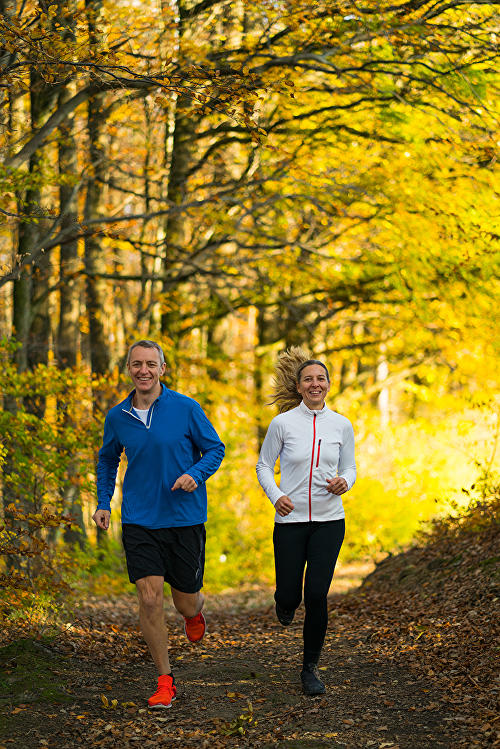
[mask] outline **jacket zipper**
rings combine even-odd
[[[141,422],[145,427],[148,431],[150,429],[152,418],[153,412],[157,402],[157,400],[153,402],[153,403],[149,410],[148,418],[146,424],[137,416],[133,412],[133,405],[129,410],[125,409],[122,409],[123,411],[135,419]]]
[[[311,460],[309,482],[309,522],[312,518],[312,479],[314,463],[314,459],[316,436],[316,412],[313,418],[313,440]]]
[[[316,467],[320,466],[319,465],[320,455],[321,441],[321,437],[318,442],[317,459],[316,463]]]
[[[156,399],[151,406],[149,414],[149,419],[147,424],[146,425],[147,429],[149,429],[151,425],[153,413],[155,408],[158,401],[158,399]]]

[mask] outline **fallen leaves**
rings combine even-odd
[[[496,644],[499,640],[500,602],[498,578],[495,574],[498,560],[499,530],[498,520],[500,500],[497,494],[463,517],[436,522],[432,531],[420,546],[415,546],[407,552],[387,559],[365,581],[360,590],[343,599],[335,599],[336,611],[341,610],[366,631],[364,638],[373,651],[374,660],[386,659],[406,669],[417,678],[425,678],[432,686],[422,688],[423,695],[440,690],[440,699],[410,707],[413,712],[441,712],[441,721],[455,724],[456,731],[465,734],[456,746],[477,746],[474,734],[486,734],[488,742],[500,741],[490,717],[491,711],[498,709],[499,690],[495,682]],[[445,708],[454,712],[453,716],[442,715]],[[384,703],[388,708],[392,701],[387,698]]]
[[[490,529],[479,535],[432,544],[409,551],[414,574],[399,577],[408,561],[403,554],[390,560],[358,592],[330,597],[330,608],[334,607],[321,664],[328,690],[324,698],[311,700],[300,693],[300,653],[302,642],[302,609],[297,613],[298,625],[284,631],[276,625],[271,604],[252,609],[251,617],[232,600],[208,611],[213,628],[201,647],[188,649],[178,617],[167,608],[172,661],[180,689],[172,709],[153,714],[141,703],[155,683],[154,670],[137,627],[137,614],[129,599],[87,600],[74,619],[79,623],[63,632],[51,646],[60,679],[67,673],[72,705],[42,705],[23,696],[7,715],[21,743],[28,724],[32,730],[33,746],[54,745],[61,749],[113,749],[117,746],[146,749],[168,746],[198,749],[283,745],[299,742],[393,749],[421,746],[460,748],[496,746],[498,725],[492,670],[498,594],[494,592],[491,564],[481,565],[482,556],[490,559],[499,533]],[[447,554],[460,555],[460,564],[446,564]],[[6,671],[13,671],[12,656],[6,663]],[[436,553],[441,562],[428,567]],[[467,549],[474,549],[471,564]]]
[[[107,697],[103,694],[101,694],[101,700],[102,704],[105,709],[116,709],[118,705],[118,701],[116,698],[109,701]]]

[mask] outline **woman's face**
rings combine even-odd
[[[325,369],[321,365],[313,364],[304,368],[300,374],[300,380],[297,386],[298,391],[302,397],[304,403],[310,410],[320,410],[323,408],[326,396],[330,389],[330,383]]]

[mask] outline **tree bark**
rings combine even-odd
[[[109,371],[110,355],[106,332],[106,301],[108,294],[105,281],[98,276],[106,271],[105,255],[98,236],[90,236],[85,241],[86,299],[89,333],[89,342],[91,369],[94,374],[103,374]],[[104,149],[100,141],[103,123],[102,118],[102,95],[99,94],[89,100],[87,126],[89,141],[89,158],[90,164],[84,214],[84,222],[99,215],[102,196],[102,187],[104,183],[106,170]]]
[[[81,264],[78,251],[78,239],[72,238],[63,243],[60,248],[59,271],[60,293],[59,316],[55,350],[57,361],[60,367],[76,367],[78,359],[80,333],[79,332],[80,300],[81,290],[78,275]],[[59,173],[61,177],[76,176],[78,171],[77,154],[74,137],[73,120],[68,120],[60,129],[58,156]],[[60,210],[64,214],[61,223],[61,229],[66,230],[78,223],[78,215],[77,194],[73,187],[69,185],[62,179],[59,191]],[[66,92],[61,95],[60,100],[70,95]]]
[[[14,285],[14,301],[13,320],[14,334],[24,349],[18,351],[18,363],[20,371],[33,367],[40,363],[47,363],[50,334],[50,321],[48,301],[48,292],[50,277],[50,262],[48,256],[42,255],[38,264],[25,267]],[[29,172],[32,182],[19,202],[20,213],[24,215],[19,226],[18,253],[20,257],[30,254],[43,235],[47,221],[41,204],[43,195],[39,186],[39,172],[43,169],[42,152],[38,151],[31,158],[29,164]],[[53,101],[52,87],[46,84],[36,71],[32,70],[30,76],[30,95],[31,131],[35,131],[49,111]]]
[[[180,206],[184,201],[187,191],[187,183],[190,165],[192,161],[192,151],[198,118],[189,112],[190,100],[186,95],[177,95],[173,120],[172,145],[168,180],[167,201],[170,206]],[[168,295],[171,290],[168,280],[172,267],[178,260],[185,246],[186,234],[185,230],[186,218],[181,210],[175,210],[168,214],[164,227],[164,247],[162,260],[163,290],[164,299],[168,299]],[[167,336],[174,341],[174,350],[178,341],[178,332],[177,327],[178,316],[175,311],[164,309],[161,316],[161,331],[163,336]],[[186,12],[182,0],[178,0],[177,4],[179,20],[178,24],[179,36],[179,47],[182,51],[185,31],[184,20]]]
[[[100,274],[106,272],[106,259],[98,236],[94,235],[86,238],[84,247],[86,278],[85,288],[89,335],[88,339],[91,369],[93,375],[104,375],[109,373],[111,358],[106,332],[106,303],[108,292],[106,281],[100,278]],[[106,154],[102,142],[102,131],[104,123],[103,106],[104,93],[99,93],[88,99],[87,120],[87,128],[89,147],[89,168],[84,213],[84,222],[99,216],[106,175]],[[102,6],[101,0],[86,0],[86,6],[90,40],[94,42],[98,40],[97,22]],[[93,410],[95,414],[105,412],[109,406],[106,396],[100,389],[93,388]],[[97,541],[101,551],[106,545],[106,533],[97,528]]]
[[[77,366],[79,358],[79,327],[81,283],[78,274],[80,267],[77,239],[71,239],[61,245],[59,267],[60,295],[59,316],[56,341],[56,357],[59,367],[72,369]],[[77,223],[78,215],[77,193],[71,185],[66,183],[64,177],[76,176],[78,169],[73,118],[61,125],[58,152],[59,173],[62,179],[59,190],[60,211],[64,214],[61,225],[62,230],[69,228]],[[65,543],[71,546],[78,544],[81,548],[85,545],[86,533],[81,500],[78,484],[74,480],[76,476],[76,465],[71,462],[68,467],[66,481],[61,493],[64,511],[73,517],[76,528],[66,527],[63,536]],[[63,422],[65,427],[74,426],[74,416],[70,416],[64,408]],[[70,95],[67,89],[59,97],[59,106]]]

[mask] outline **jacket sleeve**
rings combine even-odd
[[[347,481],[348,489],[351,489],[355,482],[356,478],[356,469],[354,445],[354,433],[353,428],[350,422],[347,422],[343,431],[343,442],[340,448],[340,451],[338,467],[338,476],[343,478]]]
[[[276,483],[274,470],[276,462],[281,452],[283,445],[283,440],[279,426],[277,422],[273,420],[269,427],[262,445],[256,469],[258,481],[269,499],[273,505],[284,493]]]
[[[109,418],[109,413],[105,421],[104,430],[103,443],[98,455],[97,474],[97,490],[98,502],[97,509],[110,510],[110,504],[115,488],[116,477],[123,446],[116,437]]]
[[[216,472],[220,465],[225,453],[225,447],[213,426],[198,403],[194,403],[190,419],[190,436],[193,443],[200,452],[203,457],[186,471],[196,482],[199,485],[205,482],[212,475]]]

